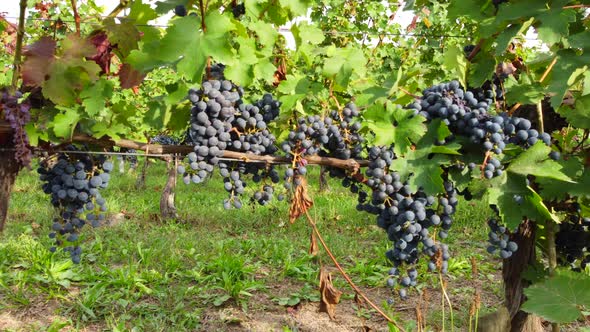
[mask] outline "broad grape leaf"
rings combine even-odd
[[[564,106],[559,108],[558,111],[559,114],[567,119],[568,123],[572,123],[575,127],[585,129],[590,129],[590,95],[585,95],[576,99],[575,103],[573,108]]]
[[[41,86],[50,72],[53,63],[55,59],[56,41],[49,37],[42,37],[37,41],[24,49],[25,60],[22,66],[22,76],[24,84],[30,86]]]
[[[537,27],[538,37],[550,46],[560,41],[563,37],[568,35],[569,22],[575,22],[576,18],[576,12],[572,9],[563,9],[564,1],[558,1],[552,4],[552,8],[537,16],[537,19],[542,23]]]
[[[495,58],[486,52],[480,52],[474,59],[475,62],[472,62],[469,67],[469,75],[468,79],[471,86],[482,86],[486,80],[488,80],[493,75],[496,68],[496,62]]]
[[[442,177],[443,171],[441,166],[450,164],[451,160],[450,155],[459,155],[458,150],[462,147],[458,144],[434,145],[443,140],[451,133],[448,128],[440,119],[436,119],[429,124],[426,134],[418,142],[415,147],[409,150],[404,154],[397,154],[397,158],[392,162],[391,169],[397,171],[400,175],[402,181],[407,180],[412,191],[416,191],[421,187],[428,195],[433,195],[444,192],[443,178]]]
[[[306,15],[308,9],[311,4],[311,1],[307,0],[279,0],[280,5],[285,8],[289,10],[291,13],[291,18],[302,15]],[[275,7],[277,6],[272,6]]]
[[[534,82],[530,84],[516,84],[507,89],[506,95],[506,99],[509,105],[513,104],[518,103],[525,105],[531,104],[535,104],[543,99],[545,95],[544,90],[540,83]]]
[[[577,51],[570,49],[562,49],[557,52],[557,58],[552,73],[548,88],[548,92],[552,92],[553,96],[551,99],[551,106],[556,110],[561,104],[564,96],[569,86],[570,78],[578,68],[582,68],[590,63],[590,53],[586,52],[580,55],[575,52]]]
[[[560,200],[565,199],[567,195],[578,196],[586,196],[590,195],[590,172],[583,172],[583,165],[582,160],[574,156],[570,156],[567,160],[563,159],[563,158],[557,161],[562,167],[562,172],[577,183],[566,182],[548,178],[537,178],[535,181],[539,183],[541,196],[547,200]]]
[[[454,74],[458,79],[462,86],[467,86],[466,82],[467,66],[467,60],[462,49],[456,45],[452,45],[447,48],[444,54],[443,65],[448,71]]]
[[[366,68],[364,65],[357,65],[360,64],[365,64],[366,60],[363,51],[359,48],[350,47],[340,48],[330,47],[327,53],[328,57],[325,61],[323,69],[323,74],[325,77],[333,79],[338,86],[342,89],[347,87],[353,72],[355,72],[360,76],[364,75]]]
[[[482,2],[477,0],[463,0],[459,1],[451,1],[448,7],[448,18],[468,17],[473,20],[480,21],[491,16],[489,15],[491,14],[482,12]]]
[[[97,122],[91,129],[92,133],[95,138],[100,138],[106,136],[114,140],[120,139],[120,135],[123,135],[129,131],[129,128],[125,124],[119,123],[114,123]]]
[[[72,137],[75,128],[77,124],[80,119],[79,113],[74,109],[70,108],[63,113],[57,114],[54,118],[52,122],[53,126],[53,130],[56,136],[68,139]]]
[[[120,23],[116,23],[114,18],[108,18],[103,21],[103,24],[107,33],[110,42],[120,53],[122,59],[128,56],[132,50],[138,49],[138,44],[140,39],[140,35],[139,31],[133,22],[129,21],[124,21]]]
[[[553,220],[557,222],[558,218],[552,214],[544,204],[540,196],[531,188],[526,185],[526,178],[521,175],[505,171],[502,175],[489,181],[491,185],[487,192],[488,200],[489,204],[494,205],[498,208],[501,219],[510,229],[515,229],[520,224],[524,217],[540,222],[547,220]],[[515,199],[515,195],[521,196],[524,200],[519,204]]]
[[[155,19],[159,16],[154,9],[150,5],[146,3],[142,3],[142,0],[134,0],[130,8],[130,11],[127,19],[131,20],[133,24],[137,25],[141,25],[146,24],[151,20]]]
[[[294,36],[296,44],[298,47],[303,44],[308,43],[314,45],[318,45],[324,41],[325,37],[322,30],[316,26],[305,22],[302,22],[292,27],[291,30]]]
[[[378,103],[370,107],[363,113],[363,117],[367,120],[367,126],[375,135],[374,145],[387,146],[394,144],[394,153],[402,155],[408,152],[411,146],[419,141],[426,131],[425,118],[421,116],[414,115],[414,110],[404,109],[388,101],[385,105]]]
[[[550,277],[544,281],[536,283],[523,290],[528,299],[521,307],[522,310],[539,316],[551,322],[558,323],[569,323],[574,321],[581,317],[583,308],[590,308],[590,277],[583,273],[578,273],[567,270],[557,270],[554,276]]]
[[[113,94],[114,86],[112,81],[102,78],[93,84],[86,87],[80,94],[80,98],[82,98],[82,105],[85,107],[86,113],[90,118],[96,117],[105,107],[105,101],[110,100]]]
[[[513,160],[507,169],[507,171],[525,176],[529,175],[533,175],[538,178],[549,178],[569,182],[574,182],[572,179],[562,172],[562,165],[549,158],[549,154],[552,149],[539,140],[537,143],[528,149]]]
[[[275,27],[268,23],[258,20],[254,22],[250,23],[249,28],[255,32],[261,45],[267,47],[273,47],[279,35]]]

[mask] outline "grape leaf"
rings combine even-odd
[[[548,88],[548,92],[555,94],[551,98],[551,106],[556,110],[561,104],[564,96],[569,86],[569,80],[572,75],[578,68],[582,68],[590,62],[590,53],[585,53],[578,55],[575,50],[569,49],[562,49],[557,52],[556,62],[554,66]]]
[[[85,108],[87,116],[92,118],[99,114],[99,112],[105,108],[105,101],[110,100],[113,94],[114,86],[112,81],[102,78],[93,84],[88,86],[83,90],[81,92],[79,97],[83,99],[82,103]]]
[[[590,195],[590,172],[583,173],[583,165],[581,159],[572,156],[566,160],[562,158],[556,162],[563,166],[562,171],[577,183],[571,183],[548,178],[537,178],[535,181],[539,183],[541,189],[540,192],[544,199],[552,200],[555,199],[565,199],[567,194],[574,196],[586,196]]]
[[[560,4],[558,0],[557,4],[553,3],[552,8],[537,16],[537,18],[541,23],[537,30],[539,38],[550,46],[560,41],[563,37],[568,35],[569,22],[575,22],[576,18],[575,10],[569,9],[563,9],[562,7],[566,3]]]
[[[466,82],[467,64],[467,60],[462,49],[456,45],[448,47],[444,54],[443,65],[446,69],[457,77],[462,86],[467,86]]]
[[[330,47],[328,53],[328,57],[324,64],[323,73],[327,78],[331,78],[342,88],[346,88],[353,72],[355,72],[359,75],[363,75],[367,67],[356,65],[359,63],[365,64],[366,62],[363,51],[361,49],[352,47],[340,48]]]
[[[549,219],[557,221],[557,217],[550,212],[544,204],[540,196],[531,188],[526,185],[525,177],[515,173],[504,172],[502,175],[489,181],[491,185],[487,192],[487,196],[489,204],[494,205],[498,208],[501,219],[510,229],[515,229],[521,222],[524,216],[540,222]],[[524,199],[519,205],[514,198],[515,194],[520,196]]]
[[[449,156],[458,154],[459,144],[442,146],[435,145],[437,142],[442,140],[450,134],[448,127],[438,118],[429,124],[426,134],[418,142],[414,148],[407,151],[403,156],[398,154],[396,159],[392,162],[391,169],[397,171],[400,175],[402,181],[407,180],[410,187],[414,192],[421,188],[429,195],[433,195],[444,192],[444,182],[442,177],[443,171],[441,166],[450,164],[451,160]]]
[[[569,107],[561,107],[557,110],[560,115],[566,118],[568,122],[575,125],[575,127],[585,129],[590,129],[590,95],[585,95],[576,99],[575,103],[573,108]]]
[[[146,75],[133,68],[130,64],[124,63],[119,70],[117,76],[119,77],[121,88],[124,89],[132,88],[141,84]]]
[[[156,12],[149,4],[145,4],[140,0],[136,0],[131,4],[129,15],[126,17],[131,20],[133,24],[137,25],[141,25],[146,24],[151,20],[156,19],[158,16]]]
[[[303,44],[308,43],[314,45],[320,44],[324,41],[325,37],[321,29],[314,25],[305,22],[301,22],[291,28],[297,47],[301,46]]]
[[[76,109],[70,108],[65,111],[65,113],[61,113],[56,115],[51,123],[52,123],[54,132],[56,136],[68,139],[72,136],[75,128],[77,124],[80,119],[80,116]]]
[[[550,159],[548,155],[552,150],[542,142],[538,141],[537,143],[513,160],[507,170],[507,171],[525,176],[529,175],[533,175],[539,178],[549,178],[569,182],[574,182],[572,179],[562,172],[562,165]]]
[[[555,275],[547,279],[543,282],[536,283],[523,290],[528,299],[521,308],[522,310],[542,317],[552,322],[559,323],[567,323],[572,322],[581,317],[581,308],[586,307],[590,307],[590,277],[582,273],[577,273],[567,270],[557,270]]]
[[[426,131],[426,127],[423,123],[426,119],[421,116],[415,116],[413,110],[403,109],[397,105],[395,105],[388,101],[385,108],[383,104],[376,104],[372,106],[362,114],[367,121],[367,126],[375,135],[375,145],[379,145],[388,146],[394,143],[394,153],[402,155],[408,151],[411,145],[419,141]]]

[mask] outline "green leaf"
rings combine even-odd
[[[127,57],[132,50],[138,49],[138,45],[140,38],[140,34],[135,24],[131,21],[125,21],[118,24],[116,23],[114,18],[108,18],[103,21],[110,43],[118,45],[116,49],[121,54],[122,58]]]
[[[105,101],[110,100],[113,94],[114,87],[114,83],[112,81],[102,78],[93,84],[87,87],[80,93],[80,98],[82,98],[82,105],[85,107],[86,113],[89,117],[94,117],[99,114],[99,112],[105,108]]]
[[[572,179],[562,172],[562,165],[551,159],[548,156],[552,149],[539,140],[537,143],[513,160],[506,171],[525,176],[532,175],[538,178],[547,178],[570,182],[574,182]]]
[[[590,129],[590,95],[585,95],[576,99],[574,106],[574,108],[568,107],[561,107],[557,110],[560,115],[566,118],[569,123],[578,128],[586,129]]]
[[[115,124],[102,122],[97,122],[99,123],[94,124],[91,129],[94,137],[99,138],[106,136],[111,138],[115,140],[119,140],[120,136],[126,134],[129,130],[127,126],[123,124],[119,123]]]
[[[468,17],[473,20],[479,21],[491,16],[482,13],[482,2],[477,0],[463,0],[461,1],[451,1],[448,7],[448,14],[449,18]]]
[[[402,181],[408,180],[408,184],[413,191],[417,191],[421,187],[428,195],[433,195],[444,192],[443,180],[442,176],[443,172],[441,166],[450,164],[450,155],[455,155],[459,154],[458,150],[461,146],[458,144],[442,146],[434,145],[438,142],[449,136],[450,132],[448,128],[440,119],[436,119],[429,124],[426,133],[418,142],[415,148],[408,151],[402,156],[398,154],[396,159],[392,163],[391,168],[399,173]]]
[[[563,9],[561,5],[557,8],[554,7],[537,17],[537,18],[541,23],[537,30],[539,38],[550,46],[561,41],[561,38],[568,35],[569,22],[575,22],[576,18],[575,10],[569,9]]]
[[[74,109],[70,108],[63,113],[57,114],[54,118],[52,122],[53,126],[53,130],[56,136],[68,139],[72,137],[75,128],[77,124],[80,119],[80,114]]]
[[[537,283],[524,289],[527,300],[521,308],[522,310],[539,316],[551,322],[558,323],[569,323],[574,321],[581,317],[581,307],[590,307],[590,277],[583,273],[577,273],[567,270],[558,270],[555,275],[547,279],[541,283]]]
[[[539,82],[534,82],[530,84],[516,84],[507,88],[506,97],[508,104],[512,104],[519,103],[525,105],[531,104],[535,104],[543,99],[545,95],[544,89]],[[512,77],[511,80],[515,80]]]
[[[526,178],[518,174],[505,172],[500,176],[488,182],[492,185],[487,192],[488,203],[497,207],[502,221],[511,229],[516,229],[524,217],[540,222],[550,219],[557,219],[548,210],[536,192],[526,185]],[[523,202],[520,204],[515,201],[514,196],[516,195],[523,197]]]
[[[448,47],[444,54],[443,65],[446,69],[457,77],[462,86],[467,86],[466,82],[467,64],[467,60],[462,49],[457,45],[453,45]]]
[[[555,65],[552,70],[548,91],[552,93],[554,97],[551,97],[551,104],[554,109],[557,109],[561,104],[564,96],[569,87],[568,83],[570,78],[578,68],[582,68],[590,63],[590,53],[583,53],[582,55],[578,55],[574,50],[568,49],[562,49],[557,52],[557,57]]]
[[[347,47],[345,48],[330,48],[327,59],[324,64],[323,71],[324,77],[331,78],[342,88],[347,88],[352,73],[355,72],[362,76],[367,68],[363,65],[367,62],[361,49],[352,47]]]
[[[274,44],[279,35],[276,29],[271,24],[261,21],[257,21],[250,23],[249,27],[255,32],[260,42],[263,46],[270,47],[274,46]]]
[[[306,22],[302,22],[297,25],[293,26],[291,29],[295,39],[297,47],[307,43],[314,45],[319,45],[324,41],[325,37],[322,30],[316,26]]]
[[[394,144],[394,153],[402,155],[407,152],[412,144],[416,143],[423,136],[426,131],[426,127],[423,123],[426,119],[421,116],[414,116],[414,110],[404,109],[388,101],[386,105],[380,104],[376,104],[362,113],[367,122],[367,126],[375,135],[375,145],[386,146]]]
[[[306,15],[308,7],[310,6],[310,1],[294,0],[279,0],[280,5],[285,8],[289,10],[292,14],[294,16]]]
[[[134,24],[139,25],[147,24],[151,20],[156,19],[158,16],[155,10],[148,4],[143,4],[141,0],[134,0],[130,8],[130,12],[126,19],[130,19]]]
[[[474,61],[477,61],[471,63],[469,69],[469,81],[472,86],[482,86],[486,80],[488,80],[494,73],[496,69],[496,62],[495,58],[486,52],[481,52],[475,57]]]

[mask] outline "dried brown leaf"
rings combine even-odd
[[[336,304],[339,303],[342,292],[336,289],[333,285],[331,275],[324,267],[321,267],[320,272],[320,295],[321,293],[320,307],[319,311],[328,313],[328,314],[331,319],[335,319],[335,312]]]
[[[319,252],[319,248],[316,237],[314,232],[312,230],[310,238],[310,243],[309,254],[316,257]]]
[[[289,219],[290,223],[292,223],[301,216],[305,214],[307,210],[313,206],[313,202],[308,194],[307,187],[307,182],[304,177],[299,177],[301,183],[296,187],[291,204],[289,211]]]

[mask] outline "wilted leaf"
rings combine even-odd
[[[296,187],[291,204],[289,211],[289,219],[292,224],[297,218],[304,214],[305,214],[308,209],[313,206],[313,202],[309,196],[307,190],[307,182],[304,177],[298,177],[301,179],[301,183]]]
[[[318,246],[316,237],[314,232],[312,230],[310,237],[310,243],[309,254],[316,257],[319,251],[319,246]]]
[[[319,311],[328,313],[328,314],[331,319],[335,319],[335,306],[339,303],[342,292],[336,289],[333,285],[331,275],[324,267],[321,267],[320,272],[320,292],[321,296],[320,303],[320,307]]]

